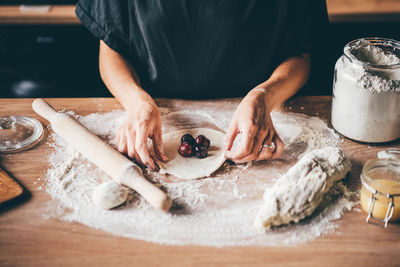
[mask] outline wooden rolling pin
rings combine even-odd
[[[52,130],[95,165],[101,169],[119,183],[135,190],[141,195],[155,208],[166,211],[171,207],[172,202],[164,192],[145,179],[140,168],[125,157],[100,138],[92,133],[73,118],[66,114],[56,112],[44,99],[35,99],[32,104],[33,110],[52,124]]]

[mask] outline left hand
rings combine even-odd
[[[258,161],[276,157],[281,153],[284,148],[284,144],[274,128],[270,115],[272,103],[268,106],[268,97],[265,92],[261,91],[253,90],[242,100],[238,107],[230,124],[229,129],[226,135],[225,143],[226,157],[237,163],[242,163],[252,161]],[[231,151],[234,141],[239,133],[243,136],[240,144],[235,151]],[[275,150],[263,145],[271,145],[274,142]]]

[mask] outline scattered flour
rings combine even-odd
[[[110,180],[108,176],[83,158],[54,133],[48,144],[55,149],[49,159],[50,168],[45,178],[46,191],[59,203],[52,202],[49,217],[56,217],[68,222],[77,222],[121,236],[164,244],[181,245],[190,244],[220,247],[225,246],[285,246],[303,243],[334,231],[340,224],[334,220],[339,219],[345,210],[350,210],[354,204],[354,194],[341,182],[335,183],[314,214],[296,224],[281,227],[267,233],[254,227],[253,221],[263,202],[262,194],[305,153],[315,148],[340,145],[340,138],[324,122],[317,118],[312,118],[297,114],[273,113],[273,121],[286,146],[284,151],[279,159],[269,161],[235,165],[228,162],[211,177],[198,180],[181,180],[145,170],[144,175],[165,190],[174,201],[173,207],[168,214],[152,209],[135,191],[129,191],[127,203],[112,210],[104,210],[96,207],[91,200],[91,195],[98,184]],[[234,107],[225,113],[209,107],[202,109],[186,111],[162,109],[163,128],[166,132],[184,128],[201,127],[227,128],[234,111]],[[90,130],[111,143],[118,127],[126,118],[126,113],[120,110],[104,114],[92,114],[85,117],[76,116],[78,120]]]

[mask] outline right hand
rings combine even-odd
[[[230,124],[226,137],[225,143],[226,157],[237,163],[241,163],[253,161],[257,161],[275,158],[282,152],[285,146],[274,127],[270,114],[273,105],[270,101],[269,95],[264,91],[251,90],[239,105]],[[235,151],[230,151],[236,138],[240,132],[243,136],[241,144]],[[272,144],[276,145],[274,151],[263,146]]]
[[[154,156],[161,161],[166,161],[167,159],[162,147],[162,138],[161,115],[154,101],[152,100],[143,100],[139,102],[136,102],[134,107],[128,111],[130,115],[123,125],[118,129],[116,137],[116,145],[118,150],[122,153],[128,154],[128,156],[134,159],[141,164],[146,166],[153,170],[156,168],[155,164],[150,154],[147,143],[149,137],[152,141]]]

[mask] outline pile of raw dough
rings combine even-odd
[[[277,226],[293,222],[297,222],[312,214],[322,200],[324,194],[328,192],[334,183],[345,177],[351,166],[350,161],[346,158],[342,149],[338,147],[324,147],[326,148],[316,149],[306,154],[285,174],[270,188],[265,191],[264,198],[265,202],[257,216],[255,222],[255,226],[269,228],[272,226]]]
[[[111,180],[106,182],[105,182],[96,187],[93,193],[92,198],[93,202],[99,207],[105,209],[111,209],[118,206],[122,204],[126,201],[128,194],[128,190],[124,187],[115,181]]]

